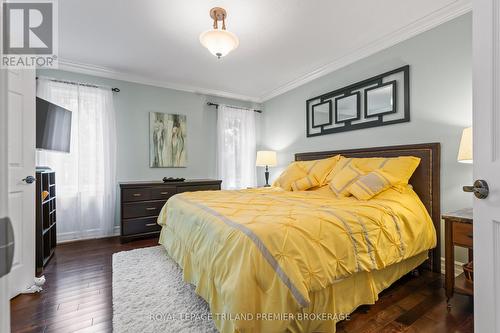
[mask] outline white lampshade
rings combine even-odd
[[[236,35],[226,30],[218,29],[214,29],[203,32],[199,38],[201,44],[207,48],[211,53],[219,58],[226,56],[230,52],[238,47],[239,41]]]
[[[277,156],[275,151],[258,151],[257,154],[256,162],[256,166],[276,166],[277,164]]]
[[[473,138],[472,127],[468,127],[463,130],[457,159],[459,162],[466,163],[472,163],[473,161]]]

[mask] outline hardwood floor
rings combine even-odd
[[[21,295],[11,300],[11,318],[12,332],[72,332],[76,331],[101,332],[112,332],[112,326],[112,254],[118,252],[137,248],[157,245],[157,239],[144,240],[120,244],[118,237],[105,239],[82,241],[58,245],[54,256],[44,271],[47,281],[42,293],[31,295]]]
[[[144,240],[121,244],[117,238],[104,239],[75,242],[58,246],[54,257],[44,272],[47,282],[42,293],[33,295],[20,295],[11,301],[11,312],[12,332],[112,332],[112,327],[111,260],[113,253],[141,247],[153,246],[157,244],[157,239]],[[446,309],[446,300],[442,286],[442,278],[436,274],[426,272],[419,277],[406,276],[382,294],[380,299],[375,305],[359,307],[351,316],[351,320],[342,322],[337,325],[337,333],[395,332],[473,332],[472,299],[466,296],[456,295],[452,298],[452,307],[449,313]]]
[[[337,325],[337,333],[400,332],[428,332],[432,333],[455,332],[473,332],[473,299],[464,295],[455,295],[451,301],[452,307],[448,313],[447,309],[446,298],[443,286],[444,277],[426,271],[419,277],[405,276],[388,289],[382,292],[376,304],[359,307],[351,316],[351,320],[342,322]]]

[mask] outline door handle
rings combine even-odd
[[[27,176],[27,177],[22,179],[22,181],[27,182],[25,183],[30,184],[36,181],[36,178],[32,176]]]
[[[484,180],[476,180],[473,185],[474,186],[463,186],[463,191],[466,192],[472,192],[479,199],[484,199],[488,197],[489,193],[489,188],[487,182]]]

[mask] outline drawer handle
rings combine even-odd
[[[139,197],[143,194],[139,193],[134,193],[133,196],[135,197]]]
[[[149,223],[144,226],[149,227],[157,225],[157,223]]]
[[[151,211],[158,209],[155,207],[147,207],[146,210]]]
[[[169,194],[169,192],[162,192],[159,194],[165,195]]]

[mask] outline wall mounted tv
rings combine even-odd
[[[64,108],[37,97],[36,100],[36,149],[65,152],[70,153],[71,130],[72,112]]]

